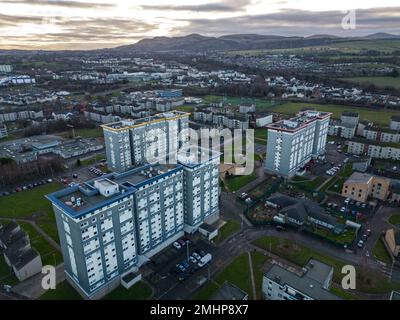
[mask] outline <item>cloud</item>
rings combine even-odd
[[[188,23],[188,27],[176,29],[173,32],[178,35],[192,33],[201,31],[203,34],[216,36],[228,34],[243,33],[275,34],[286,35],[301,36],[328,32],[335,35],[356,35],[379,32],[388,32],[399,33],[400,17],[400,7],[397,8],[378,8],[363,10],[356,10],[356,29],[352,30],[344,30],[341,25],[342,20],[345,15],[342,11],[334,11],[314,12],[301,10],[285,9],[273,14],[249,15],[244,15],[236,17],[217,19],[186,19],[180,20]]]
[[[251,4],[252,0],[240,0],[234,1],[224,0],[226,1],[197,5],[143,5],[139,7],[145,10],[164,11],[183,11],[204,12],[225,12],[240,11],[244,9],[247,5]]]
[[[115,4],[107,3],[103,3],[85,2],[79,1],[59,0],[0,0],[0,5],[1,3],[14,4],[19,4],[35,6],[52,6],[72,8],[89,9],[103,9],[115,7]]]

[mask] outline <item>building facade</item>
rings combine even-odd
[[[367,202],[369,197],[383,201],[387,200],[389,194],[390,182],[388,178],[381,177],[363,173],[354,172],[350,178],[346,180],[343,186],[342,192],[342,196],[350,198],[356,201]]]
[[[393,146],[385,144],[372,144],[365,141],[356,140],[348,141],[348,153],[359,155],[366,155],[372,158],[385,159],[400,160],[400,148]]]
[[[286,120],[279,121],[268,126],[268,136],[266,162],[265,168],[267,172],[280,175],[284,177],[293,177],[295,173],[312,159],[324,154],[327,140],[327,136],[330,117],[331,113],[312,111],[306,111],[298,114],[297,117]]]
[[[6,125],[2,123],[0,123],[0,139],[8,137],[8,133]]]
[[[108,166],[112,170],[116,172],[122,172],[128,170],[132,167],[142,165],[149,162],[150,158],[157,158],[163,155],[166,156],[173,152],[173,149],[179,149],[182,144],[186,142],[188,138],[189,118],[189,114],[184,112],[174,111],[160,114],[151,117],[134,120],[124,120],[102,126],[104,133]]]
[[[114,173],[46,196],[52,203],[56,218],[64,260],[65,270],[69,282],[85,297],[92,299],[100,298],[120,284],[121,278],[130,273],[136,273],[139,267],[157,253],[178,239],[186,232],[193,233],[204,223],[213,223],[218,219],[219,209],[219,186],[218,182],[220,154],[208,151],[210,156],[205,160],[194,163],[185,155],[178,155],[179,163],[174,165],[149,164],[123,173]]]
[[[330,292],[329,289],[333,275],[333,268],[315,259],[311,259],[306,266],[301,272],[296,272],[290,271],[274,263],[271,268],[264,274],[263,279],[262,289],[265,299],[270,300],[338,300],[339,298]]]

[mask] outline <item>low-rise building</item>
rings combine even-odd
[[[8,137],[8,133],[6,125],[2,123],[0,123],[0,139]]]
[[[42,262],[41,257],[35,249],[31,247],[28,235],[25,232],[16,222],[12,222],[4,227],[0,228],[0,246],[3,250],[3,254],[5,262],[12,270],[18,280],[23,281],[42,271]]]
[[[390,128],[392,130],[400,130],[400,116],[393,116],[391,117]]]
[[[264,116],[260,118],[257,118],[256,121],[256,126],[257,128],[266,126],[267,125],[272,123],[273,121],[273,115],[266,115],[268,116]]]
[[[356,201],[363,202],[367,202],[369,197],[383,201],[387,200],[389,194],[390,180],[386,178],[363,173],[355,172],[345,182],[342,189],[342,196],[347,197]]]
[[[370,158],[385,159],[400,160],[400,146],[389,144],[376,142],[374,143],[370,143],[364,139],[355,139],[348,142],[348,153],[356,155],[364,155],[372,157]]]
[[[273,264],[268,271],[264,274],[263,279],[262,289],[265,299],[270,300],[340,300],[340,298],[330,292],[329,289],[333,275],[333,267],[314,259],[310,259],[310,260],[302,271],[296,272],[290,271],[277,264]]]
[[[390,250],[391,255],[396,258],[400,257],[399,256],[400,250],[400,234],[399,230],[392,228],[388,229],[385,233],[384,238],[386,244],[386,248]]]
[[[331,120],[329,124],[328,131],[328,135],[333,136],[335,136],[347,139],[351,139],[355,136],[356,130],[356,126],[349,124],[344,123],[333,120]]]
[[[359,114],[355,112],[344,111],[341,116],[341,123],[343,124],[350,125],[355,127],[358,125],[359,121]]]
[[[265,205],[275,208],[279,211],[278,216],[281,221],[298,226],[302,226],[306,224],[310,224],[319,227],[323,227],[332,231],[338,224],[337,220],[333,217],[325,213],[325,210],[317,204],[307,199],[299,199],[278,193],[276,193],[268,198]]]

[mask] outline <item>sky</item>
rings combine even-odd
[[[336,0],[332,1],[314,0],[200,0],[196,1],[180,0],[0,0],[0,49],[85,50],[120,46],[134,43],[142,39],[160,36],[183,36],[194,33],[210,36],[220,36],[228,34],[251,33],[270,35],[299,36],[308,36],[316,34],[330,34],[340,36],[362,36],[378,32],[400,34],[400,0]],[[343,28],[342,21],[346,17],[351,17],[350,22],[356,22],[349,28]]]

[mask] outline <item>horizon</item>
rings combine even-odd
[[[141,40],[157,37],[180,37],[196,33],[204,36],[219,37],[224,35],[241,34],[275,35],[289,37],[307,37],[320,34],[341,37],[362,37],[377,33],[385,33],[400,35],[400,6],[394,0],[372,1],[354,1],[350,4],[343,0],[339,0],[334,3],[315,3],[311,0],[242,0],[238,1],[224,0],[206,0],[197,2],[193,5],[183,0],[170,1],[166,0],[136,1],[132,4],[124,0],[75,0],[0,0],[2,11],[0,15],[0,49],[9,50],[42,50],[46,51],[67,50],[90,50],[110,48],[134,44]],[[352,12],[348,10],[355,10],[354,28],[344,29],[341,21]]]

